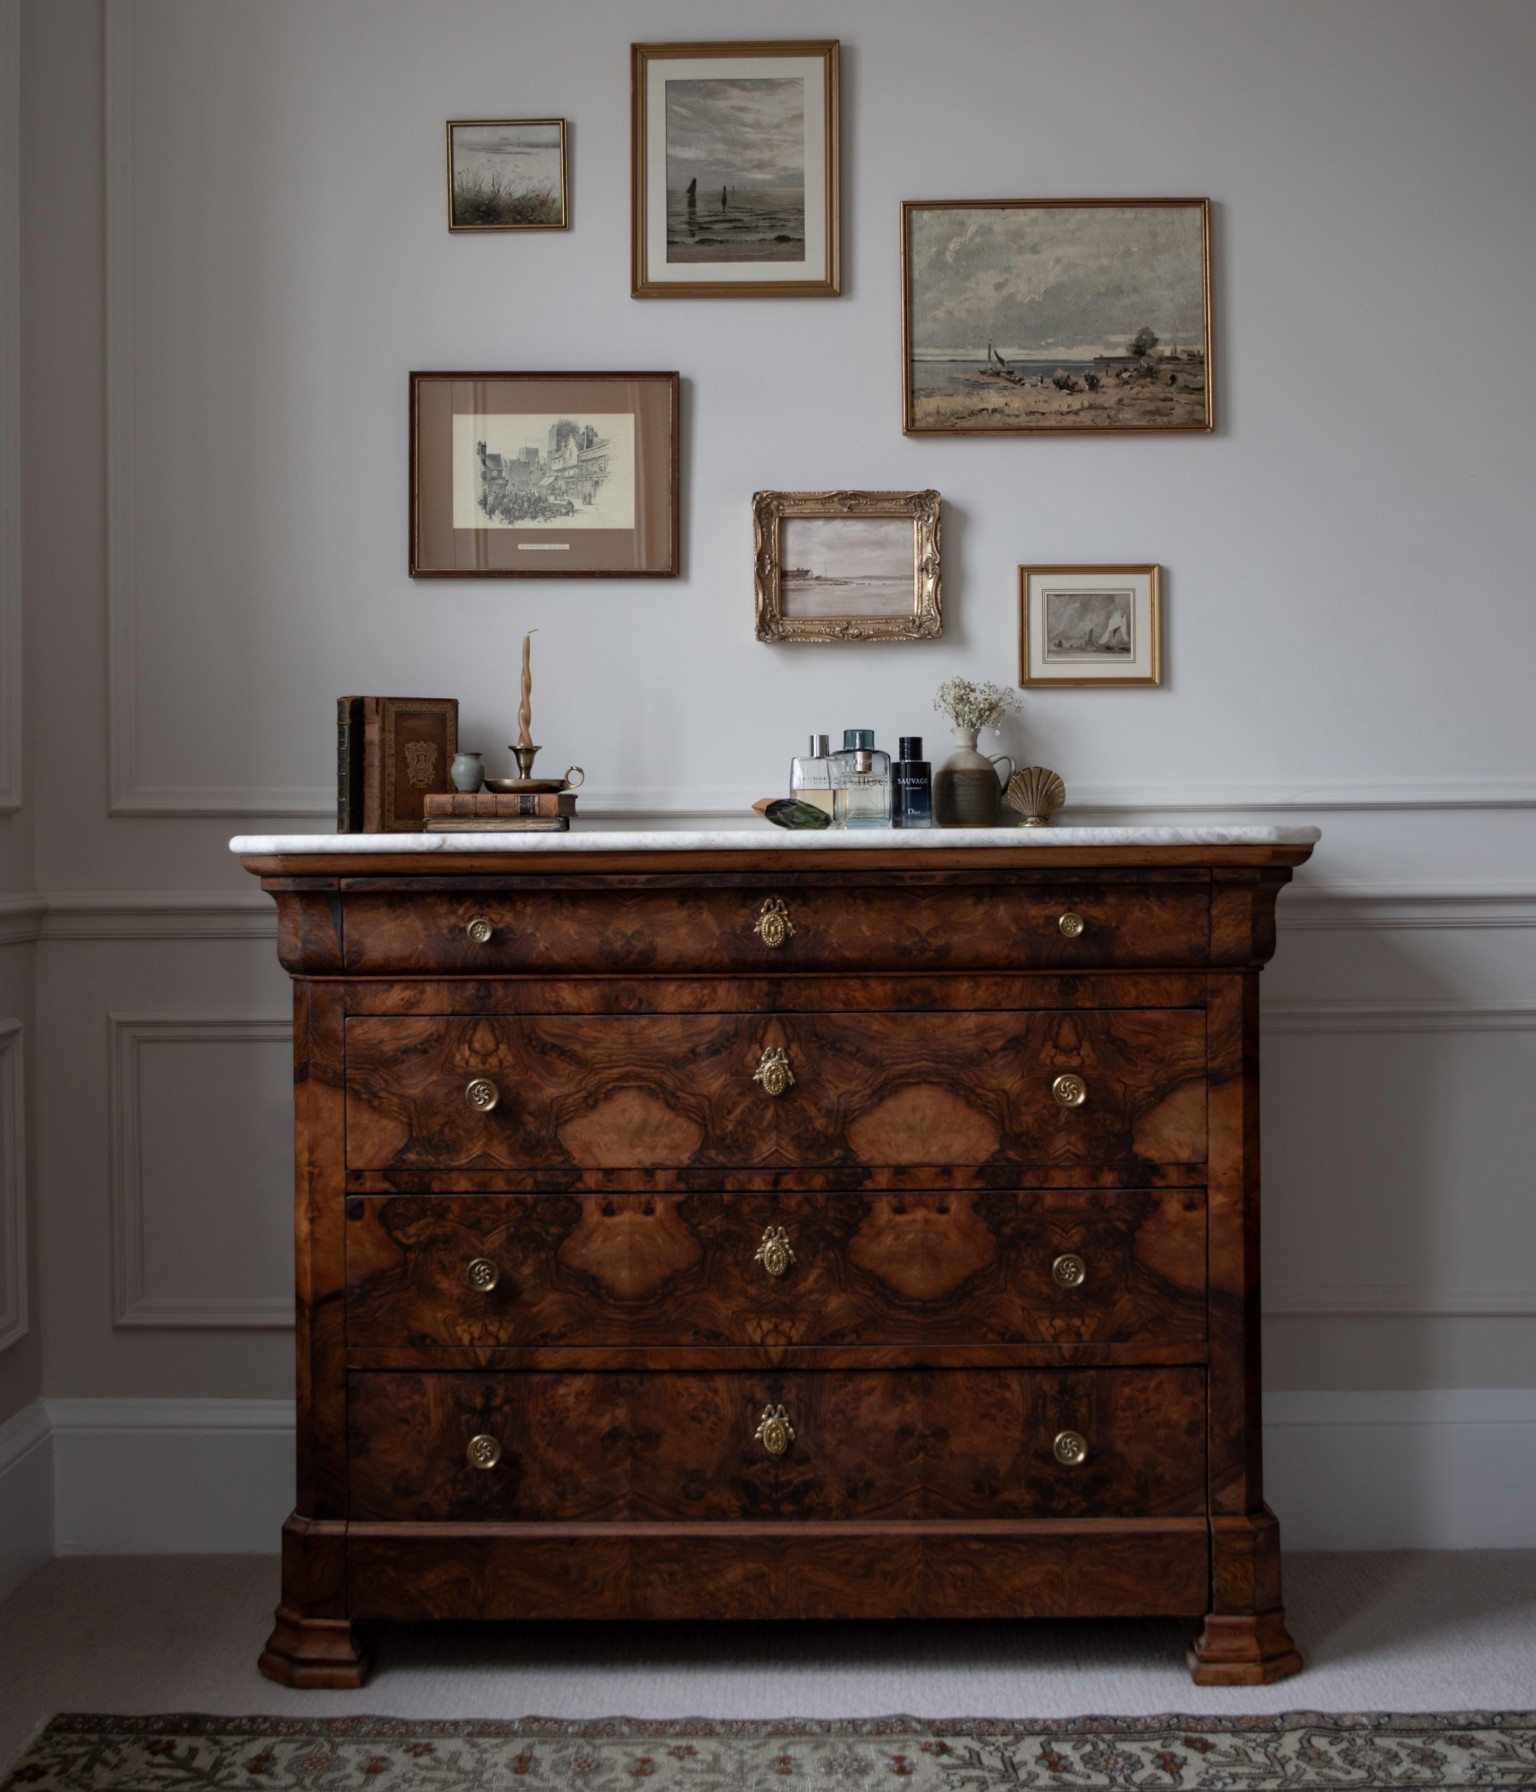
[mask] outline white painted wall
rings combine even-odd
[[[295,815],[328,826],[335,695],[350,689],[459,694],[466,742],[495,753],[510,736],[519,636],[536,625],[535,719],[552,761],[588,767],[590,807],[735,811],[778,786],[803,733],[857,724],[937,736],[930,692],[949,673],[1010,679],[1016,662],[1015,567],[1027,561],[1158,560],[1166,570],[1168,683],[1160,692],[1032,692],[1007,747],[1054,766],[1104,814],[1219,812],[1321,822],[1324,844],[1283,906],[1280,952],[1266,979],[1267,1385],[1302,1395],[1536,1388],[1536,1242],[1525,1116],[1536,1048],[1536,706],[1530,702],[1534,358],[1528,351],[1536,123],[1525,94],[1536,12],[1494,0],[1293,0],[1263,7],[1202,0],[848,0],[836,18],[797,0],[774,9],[774,33],[842,36],[845,80],[845,296],[829,301],[632,301],[628,296],[628,42],[762,33],[763,9],[727,0],[592,1],[578,10],[451,0],[110,0],[34,0],[24,0],[26,597],[33,737],[23,810],[0,822],[0,864],[47,895],[36,956],[35,1076],[44,1390],[51,1399],[283,1400],[290,1388],[281,1116],[264,1091],[288,1001],[267,911],[223,846],[229,834]],[[902,198],[1209,193],[1215,206],[1218,433],[1207,439],[907,440],[900,435],[898,205]],[[406,374],[413,368],[677,367],[685,377],[684,573],[677,583],[411,582],[405,572]],[[749,497],[759,487],[935,486],[945,495],[946,638],[931,645],[770,650],[752,640]],[[563,115],[571,121],[574,228],[567,234],[450,239],[443,220],[442,121],[451,116]],[[1378,1541],[1476,1539],[1465,1491],[1410,1434],[1395,1460],[1414,1491]],[[1322,1541],[1306,1444],[1284,1445],[1306,1537]],[[186,1016],[226,1029],[175,1075]],[[1411,1403],[1385,1429],[1427,1423]]]

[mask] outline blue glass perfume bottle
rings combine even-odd
[[[852,729],[844,731],[844,748],[832,756],[833,824],[840,827],[891,827],[892,821],[890,754],[874,748],[874,730]]]

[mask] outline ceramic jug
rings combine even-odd
[[[482,755],[478,753],[460,751],[450,765],[450,776],[455,790],[462,793],[473,793],[481,790],[485,777]]]
[[[998,823],[1003,787],[1014,772],[1014,763],[1010,755],[985,756],[977,748],[979,729],[956,726],[953,731],[956,748],[933,773],[932,786],[933,824],[940,827],[990,827]],[[1000,763],[1008,765],[1006,775],[997,770]]]

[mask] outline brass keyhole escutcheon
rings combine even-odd
[[[780,1097],[796,1082],[786,1051],[781,1047],[770,1046],[764,1048],[761,1060],[752,1080],[760,1085],[769,1096]]]
[[[1071,910],[1059,916],[1058,925],[1060,933],[1068,939],[1075,939],[1085,931],[1087,923],[1081,915]]]
[[[1085,1261],[1081,1256],[1074,1253],[1065,1253],[1056,1257],[1052,1265],[1052,1277],[1057,1284],[1065,1288],[1075,1288],[1082,1285],[1086,1277],[1087,1269]]]
[[[759,916],[752,929],[766,947],[774,949],[782,947],[795,932],[786,904],[780,898],[770,897],[764,901]]]
[[[775,1407],[771,1404],[765,1407],[755,1435],[769,1455],[777,1458],[784,1455],[796,1434],[782,1405]]]
[[[466,1101],[470,1107],[480,1112],[488,1112],[494,1109],[499,1101],[499,1091],[494,1082],[486,1078],[476,1078],[467,1085],[465,1092]]]
[[[1057,1433],[1053,1445],[1054,1455],[1059,1462],[1067,1466],[1077,1466],[1084,1462],[1088,1453],[1086,1441],[1078,1432],[1068,1430]]]
[[[488,1292],[494,1290],[499,1281],[499,1270],[496,1264],[488,1258],[481,1257],[472,1260],[466,1267],[466,1280],[470,1288],[478,1292]]]
[[[492,923],[486,917],[476,916],[467,923],[466,932],[471,942],[477,945],[483,945],[489,942],[493,936],[494,930]]]
[[[1088,1098],[1087,1086],[1082,1077],[1074,1073],[1064,1073],[1054,1080],[1051,1087],[1053,1096],[1057,1103],[1066,1108],[1077,1108],[1082,1106]]]
[[[771,1276],[777,1278],[784,1276],[796,1260],[787,1235],[783,1227],[767,1227],[753,1259]]]
[[[466,1452],[467,1459],[472,1467],[483,1470],[493,1469],[502,1457],[502,1447],[498,1439],[488,1434],[479,1434],[470,1439]]]

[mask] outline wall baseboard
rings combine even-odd
[[[294,1407],[288,1400],[110,1399],[40,1400],[0,1428],[0,1598],[53,1554],[274,1553],[293,1499]],[[1265,1398],[1266,1486],[1289,1550],[1536,1548],[1536,1390],[1459,1390],[1272,1393]]]
[[[55,1488],[51,1428],[43,1402],[39,1399],[0,1426],[0,1603],[53,1556]]]

